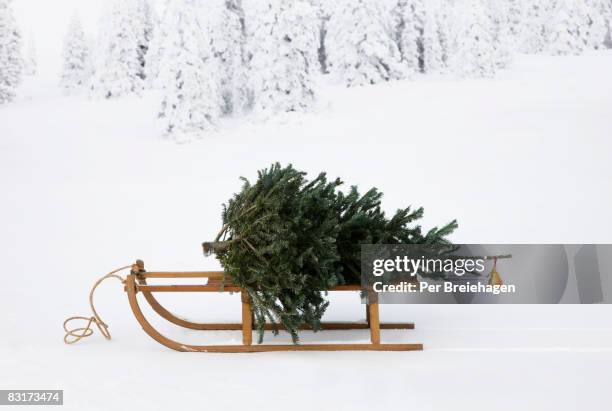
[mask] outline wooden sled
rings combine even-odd
[[[380,342],[380,329],[414,329],[414,323],[379,323],[379,303],[371,303],[366,306],[367,323],[322,322],[322,330],[338,330],[369,329],[371,343],[339,344],[252,344],[253,316],[248,295],[239,287],[227,283],[222,287],[223,272],[145,272],[143,261],[139,261],[133,265],[130,273],[127,277],[125,288],[132,311],[145,332],[155,340],[172,349],[179,351],[236,353],[241,352],[304,351],[410,351],[423,349],[422,344],[386,344]],[[159,292],[241,292],[242,310],[242,323],[194,323],[178,317],[162,306],[153,294]],[[139,305],[137,294],[140,292],[156,313],[173,324],[195,330],[242,330],[242,345],[195,345],[183,344],[166,337],[156,330],[145,317]],[[147,285],[148,278],[208,278],[208,283],[200,285]],[[335,286],[331,291],[361,291],[360,285]],[[266,324],[266,330],[272,329],[271,324]]]

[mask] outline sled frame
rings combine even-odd
[[[373,297],[366,306],[366,322],[322,322],[322,330],[339,330],[370,329],[370,343],[339,344],[252,344],[253,326],[253,315],[248,294],[239,287],[231,284],[223,284],[224,273],[215,271],[189,272],[148,272],[144,270],[144,263],[139,260],[133,267],[126,279],[125,288],[131,308],[138,322],[146,333],[155,340],[166,347],[179,351],[230,353],[289,351],[416,351],[424,349],[422,344],[381,343],[380,329],[414,329],[414,323],[380,323],[378,304]],[[195,323],[179,317],[163,307],[153,294],[158,292],[228,292],[241,294],[242,312],[242,321],[238,323]],[[182,344],[163,335],[152,326],[141,310],[137,296],[140,292],[154,311],[163,318],[176,325],[193,330],[242,330],[242,345],[198,345]],[[187,285],[149,285],[146,280],[150,278],[168,278],[173,279],[208,278],[207,284]],[[361,285],[344,285],[334,287],[329,291],[361,291]],[[265,329],[272,330],[272,324],[266,324]]]

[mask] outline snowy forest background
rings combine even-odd
[[[147,336],[134,319],[120,283],[105,283],[96,290],[95,302],[114,339],[108,342],[98,333],[74,346],[64,345],[62,321],[73,314],[89,315],[88,293],[95,279],[115,268],[142,259],[149,270],[220,270],[217,259],[203,257],[201,243],[220,231],[222,205],[242,187],[241,175],[253,181],[259,170],[275,162],[289,163],[313,176],[323,171],[365,191],[373,186],[385,193],[381,206],[387,214],[405,206],[424,207],[423,227],[429,228],[457,218],[460,226],[450,239],[457,244],[571,244],[612,243],[612,161],[612,50],[610,46],[610,1],[360,1],[292,2],[257,0],[233,2],[68,0],[0,0],[0,67],[3,102],[0,106],[0,254],[4,264],[0,296],[0,387],[65,389],[64,410],[191,409],[205,398],[209,410],[286,409],[394,410],[404,403],[416,410],[610,410],[608,379],[612,368],[612,310],[610,305],[387,305],[381,308],[381,321],[416,322],[414,331],[383,331],[384,342],[424,343],[422,353],[268,353],[260,355],[188,354],[169,351]],[[179,316],[198,322],[238,322],[241,314],[239,295],[161,292],[160,301]],[[145,314],[165,336],[194,344],[241,344],[240,332],[186,330],[160,319],[150,310]],[[325,321],[366,321],[357,293],[332,293]],[[369,342],[368,330],[303,334],[303,343]],[[266,343],[291,343],[290,335],[266,336]],[[440,396],[440,375],[454,376]],[[372,384],[371,372],[384,376],[385,384]],[[568,292],[580,293],[574,281]],[[375,395],[337,395],[341,393],[371,393]]]
[[[157,114],[163,134],[179,141],[223,127],[226,118],[269,117],[280,113],[309,111],[316,106],[320,85],[325,81],[352,87],[398,80],[417,80],[424,76],[447,76],[453,78],[488,78],[510,65],[516,53],[562,55],[576,55],[586,51],[611,47],[612,0],[343,0],[339,1],[307,0],[168,0],[152,3],[147,0],[113,0],[104,4],[96,32],[86,32],[77,12],[65,29],[61,74],[56,80],[64,95],[83,95],[100,99],[112,99],[130,94],[141,95],[149,90],[159,90]],[[12,0],[0,0],[0,105],[13,101],[23,77],[37,75],[35,36],[25,36],[13,17]]]

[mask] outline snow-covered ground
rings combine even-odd
[[[216,260],[202,258],[200,244],[219,230],[221,204],[240,188],[239,176],[254,177],[256,171],[277,160],[311,172],[326,171],[364,189],[375,185],[385,193],[384,205],[389,211],[408,204],[426,207],[425,226],[459,219],[460,227],[452,240],[470,243],[612,243],[610,211],[612,207],[612,52],[599,52],[580,57],[523,56],[494,80],[455,81],[428,78],[355,89],[325,88],[317,113],[244,124],[224,125],[218,133],[183,145],[161,139],[155,117],[158,103],[154,94],[111,101],[59,97],[47,80],[28,80],[15,104],[0,108],[0,217],[3,276],[0,288],[0,388],[65,390],[66,409],[263,409],[470,409],[609,410],[606,384],[612,368],[612,313],[610,306],[382,306],[382,320],[415,320],[418,329],[407,332],[383,332],[383,340],[425,343],[424,353],[341,353],[197,354],[172,352],[149,339],[135,322],[119,282],[102,285],[96,297],[98,310],[111,327],[114,339],[107,343],[99,333],[75,346],[63,345],[62,319],[72,314],[88,315],[87,293],[96,277],[141,257],[150,269],[217,269]],[[163,298],[182,315],[199,320],[226,320],[239,318],[238,296],[196,296]],[[364,318],[357,295],[333,296],[328,318],[348,320]],[[188,342],[240,341],[238,332],[192,333],[158,322],[161,329]],[[304,336],[305,341],[365,340],[368,334],[356,332],[351,335],[331,333]]]

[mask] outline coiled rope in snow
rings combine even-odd
[[[111,340],[111,335],[108,329],[108,325],[104,323],[100,316],[96,310],[94,304],[93,299],[96,288],[105,280],[111,278],[117,279],[124,284],[126,283],[126,279],[117,274],[118,272],[132,268],[132,265],[127,265],[114,270],[97,280],[90,291],[89,298],[90,307],[93,314],[91,317],[77,316],[70,317],[65,320],[63,324],[63,327],[65,331],[64,342],[67,344],[73,344],[84,338],[92,335],[93,331],[92,324],[95,324],[104,337],[108,340]],[[87,321],[85,327],[69,328],[69,323],[73,321]]]

